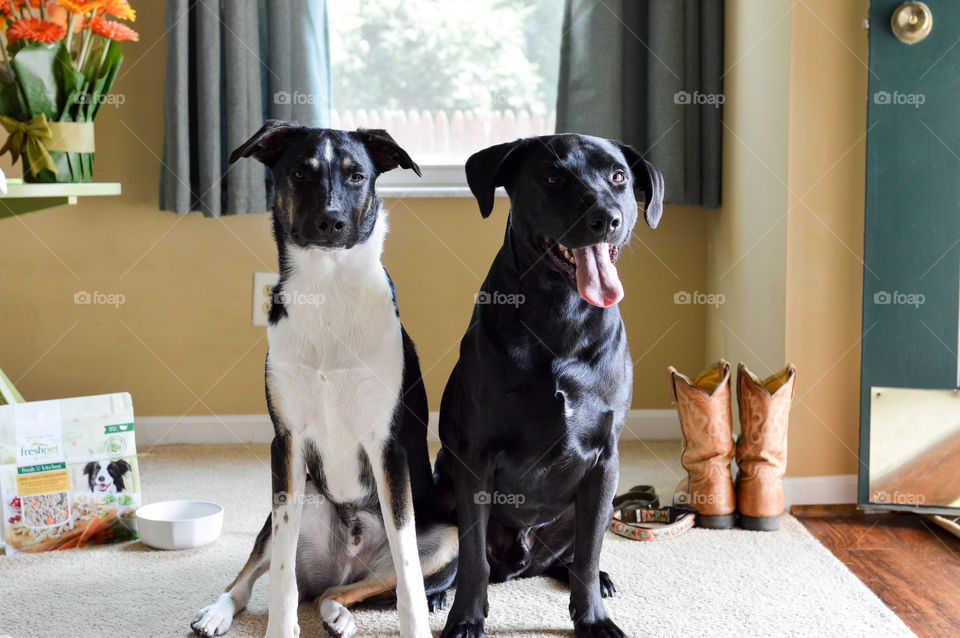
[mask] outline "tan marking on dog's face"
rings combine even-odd
[[[311,169],[315,170],[319,170],[320,166],[320,161],[316,158],[310,158],[307,162]]]

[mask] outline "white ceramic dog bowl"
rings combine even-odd
[[[213,542],[221,533],[223,520],[223,507],[213,502],[190,500],[180,500],[155,503],[138,508],[136,515],[142,542],[157,549],[174,550],[194,548]]]

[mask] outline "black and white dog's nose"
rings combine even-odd
[[[336,209],[327,209],[315,220],[315,225],[321,236],[329,237],[333,237],[339,234],[346,226],[346,219],[343,211]]]

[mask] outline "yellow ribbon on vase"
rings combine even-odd
[[[95,151],[93,122],[47,122],[46,115],[42,113],[23,123],[5,115],[0,115],[0,123],[9,134],[7,140],[0,149],[0,156],[8,152],[12,154],[14,164],[25,152],[29,165],[28,169],[34,177],[43,168],[57,174],[57,167],[49,151],[91,153]]]

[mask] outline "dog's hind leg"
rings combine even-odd
[[[229,630],[235,615],[246,606],[249,601],[254,583],[269,568],[270,558],[271,516],[267,519],[258,535],[249,558],[234,580],[216,602],[200,610],[190,625],[195,634],[207,638],[222,635]]]
[[[396,572],[389,558],[385,556],[366,577],[354,583],[328,588],[314,602],[331,638],[351,638],[356,634],[357,628],[348,608],[358,603],[391,591],[397,588]],[[458,536],[456,526],[437,523],[417,535],[418,551],[423,572],[424,586],[431,600],[430,611],[443,608],[446,589],[451,586],[456,574]]]

